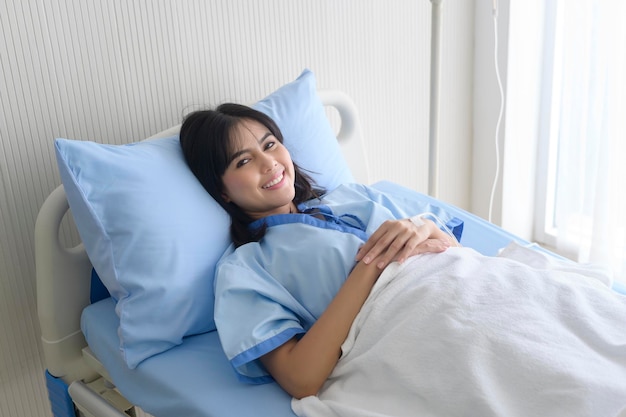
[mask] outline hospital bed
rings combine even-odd
[[[143,148],[151,152],[177,151],[177,125],[138,144],[109,146],[77,141],[57,141],[57,153],[63,184],[52,192],[41,208],[35,229],[38,310],[46,369],[45,373],[52,410],[55,417],[80,415],[100,417],[137,415],[136,407],[157,417],[182,416],[293,416],[288,395],[275,383],[251,385],[240,382],[223,353],[217,333],[210,325],[181,330],[180,339],[131,361],[129,352],[121,349],[121,337],[125,337],[120,322],[130,310],[121,310],[120,300],[151,289],[140,288],[130,295],[110,296],[111,281],[102,276],[110,273],[100,257],[103,243],[83,243],[71,248],[65,248],[58,237],[61,224],[70,207],[83,240],[93,240],[93,234],[102,232],[85,223],[85,217],[93,215],[94,210],[111,210],[106,201],[93,202],[87,213],[77,200],[89,193],[112,198],[110,206],[121,202],[106,194],[110,189],[96,182],[90,190],[84,183],[90,168],[98,178],[107,176],[107,170],[130,169],[131,173],[114,173],[110,176],[132,184],[133,161],[116,162],[115,157],[141,158]],[[319,175],[315,178],[329,188],[344,181],[369,182],[356,107],[347,95],[337,91],[317,91],[313,75],[306,70],[298,79],[278,90],[256,104],[257,108],[270,114],[280,125],[295,162]],[[525,241],[474,215],[444,202],[393,183],[384,181],[373,184],[375,188],[397,198],[410,198],[435,205],[464,222],[461,244],[487,255],[493,255],[513,241],[526,245]],[[328,138],[328,128],[340,145],[335,148],[326,143],[288,143],[290,132],[303,130],[302,123],[320,123],[320,108],[329,127],[317,136]],[[217,253],[226,246],[228,219],[218,212],[215,222],[221,222],[219,232],[213,232]],[[124,219],[132,224],[122,234],[132,234],[132,228],[141,226],[136,219]],[[164,303],[152,306],[155,316],[168,308]],[[114,156],[104,161],[98,160],[100,154],[109,152]],[[66,147],[79,153],[73,161]],[[336,112],[327,112],[323,106],[336,108]],[[207,272],[203,279],[210,283],[211,277]],[[332,127],[333,123],[340,126],[337,134]],[[172,196],[159,196],[155,201],[167,199]],[[303,119],[292,113],[303,111]],[[161,165],[161,170],[168,171],[167,165]]]

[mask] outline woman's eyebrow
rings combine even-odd
[[[272,133],[268,131],[268,132],[265,133],[258,141],[259,144],[262,144],[268,137],[272,136]]]
[[[236,152],[232,155],[231,156],[228,161],[228,166],[234,160],[238,158],[240,156],[251,151],[250,150],[249,148],[245,148],[247,149],[243,149]],[[260,145],[269,137],[273,135],[272,133],[268,131],[261,138],[257,140],[258,144]]]

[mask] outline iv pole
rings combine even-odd
[[[440,63],[441,59],[440,55],[441,43],[441,12],[443,0],[431,0],[432,6],[431,31],[431,62],[430,77],[430,107],[429,130],[429,175],[428,194],[433,197],[438,198],[438,179],[439,172],[438,168],[439,160],[439,123],[440,119],[439,115],[440,105]]]

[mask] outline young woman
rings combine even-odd
[[[232,216],[231,233],[234,249],[225,255],[218,265],[216,273],[216,322],[223,347],[240,378],[251,382],[260,383],[274,379],[292,396],[298,398],[316,394],[335,366],[341,355],[341,347],[355,318],[383,269],[393,261],[402,262],[412,255],[429,252],[441,252],[458,242],[429,220],[417,221],[401,217],[406,211],[387,197],[366,186],[346,185],[328,193],[315,187],[310,178],[292,161],[277,125],[263,113],[242,105],[224,104],[213,110],[195,112],[186,117],[181,128],[180,139],[184,155],[191,169],[208,192]],[[423,212],[417,206],[411,215]]]

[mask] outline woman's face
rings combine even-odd
[[[293,206],[292,201],[295,195],[295,176],[293,163],[288,151],[271,133],[263,124],[253,120],[244,119],[239,125],[233,137],[235,151],[228,166],[222,177],[224,187],[223,194],[225,201],[234,203],[255,220],[273,214],[289,213]]]

